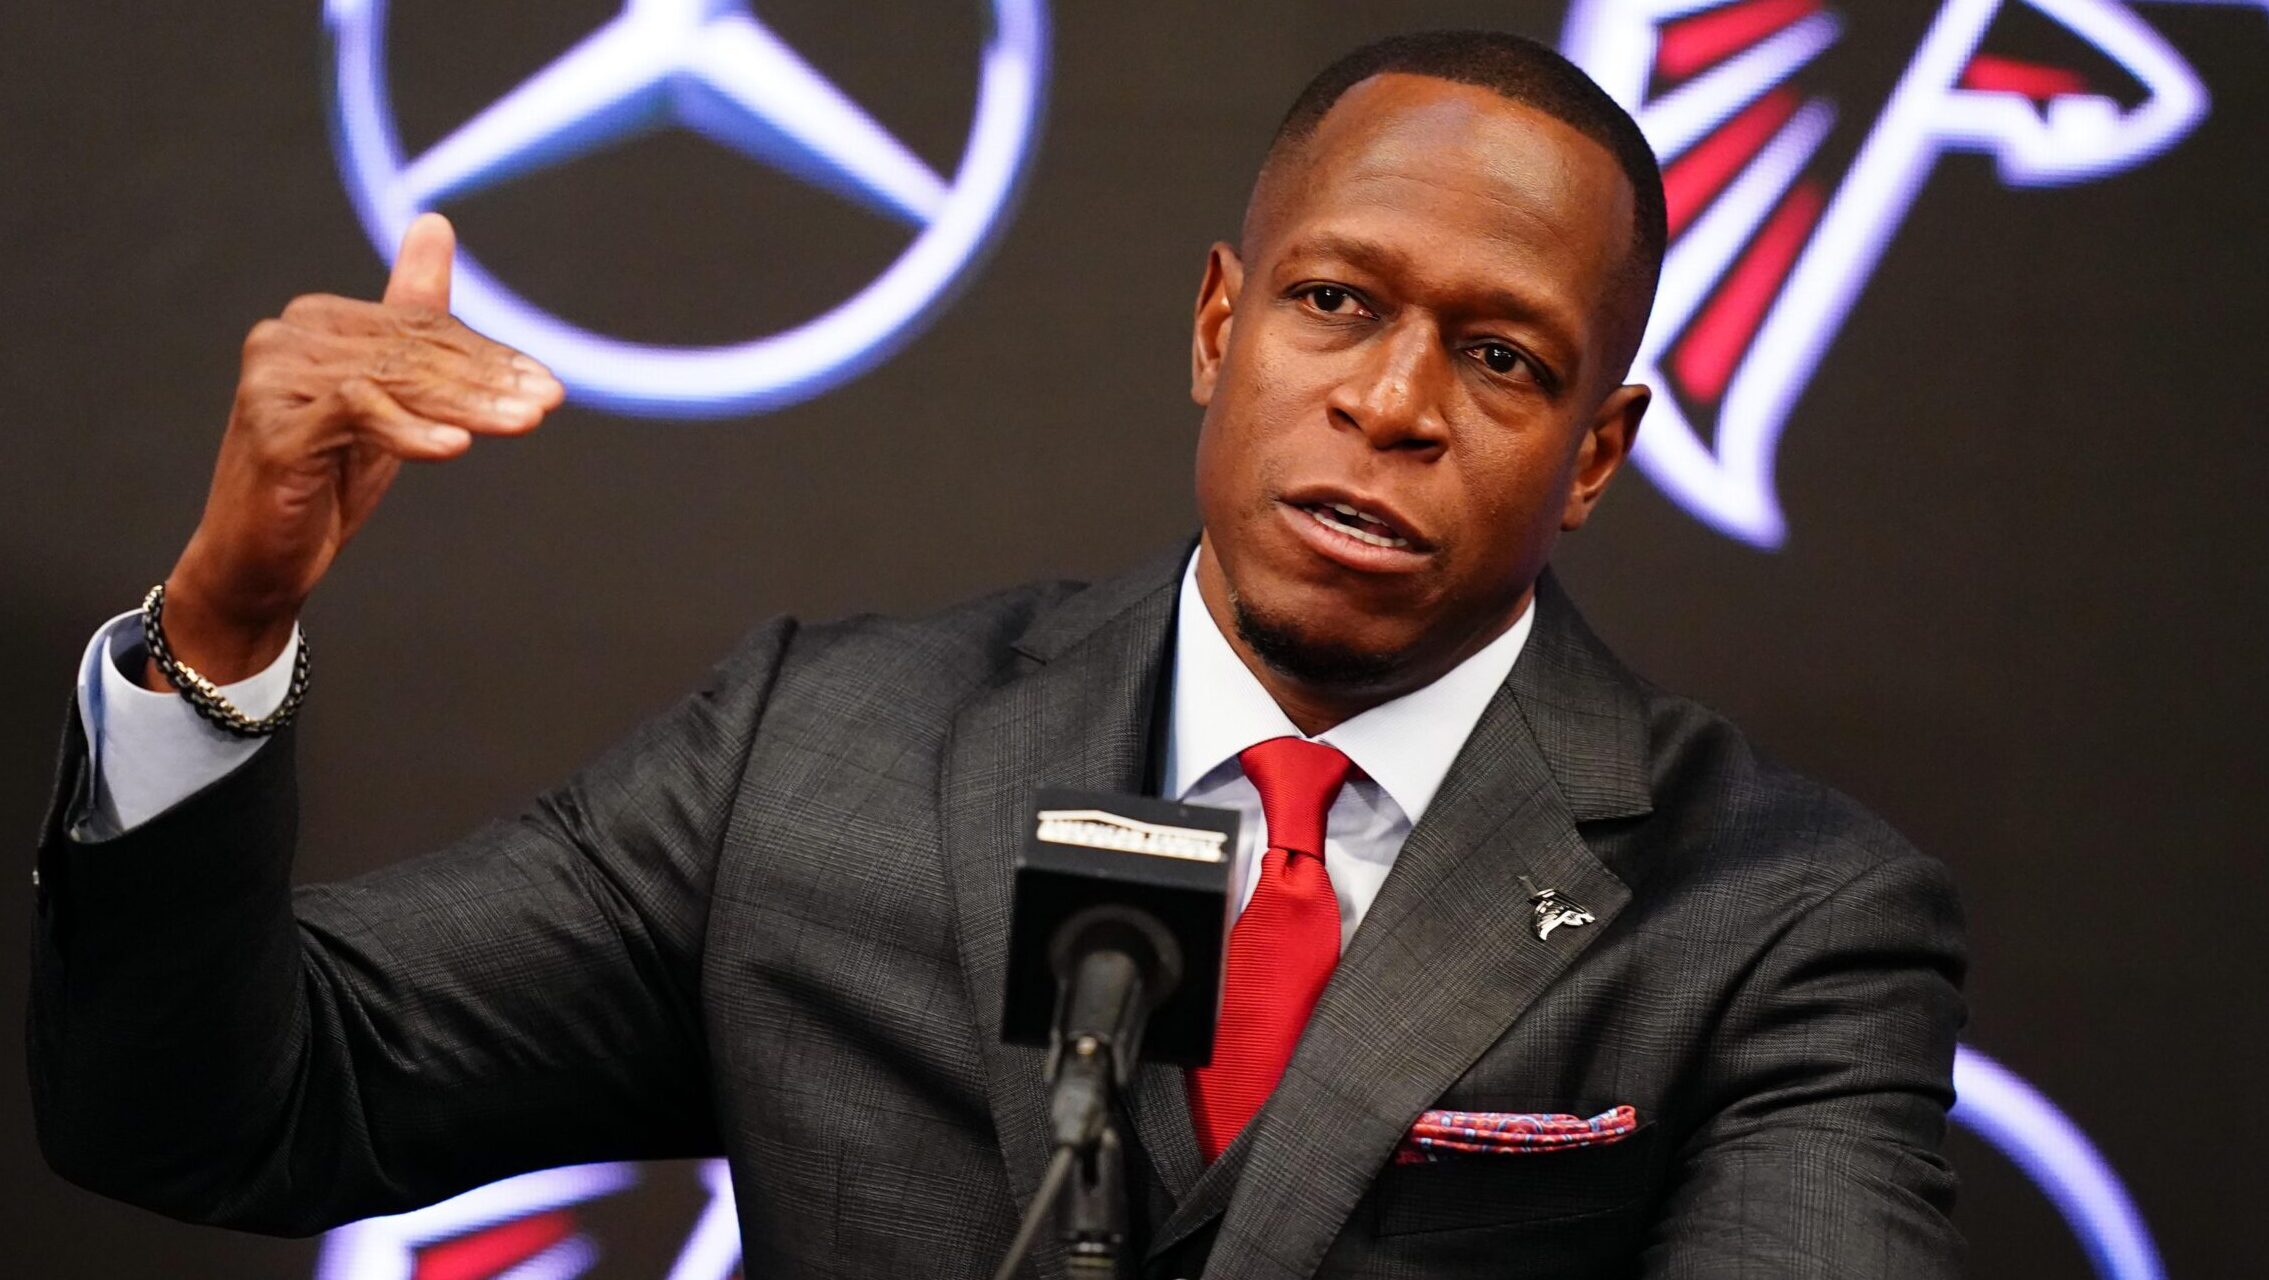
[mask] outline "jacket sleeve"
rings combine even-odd
[[[1963,1245],[1950,1219],[1956,1179],[1941,1153],[1957,1035],[1965,1014],[1960,989],[1966,965],[1962,917],[1949,877],[1938,862],[1911,853],[1872,865],[1813,903],[1765,946],[1727,1008],[1701,1064],[1703,1121],[1679,1151],[1672,1192],[1646,1255],[1645,1276],[1661,1280],[1771,1276],[1853,1280],[1934,1280],[1962,1275]]]
[[[510,821],[493,824],[442,850],[339,883],[292,888],[296,801],[290,729],[233,772],[114,840],[80,843],[66,829],[88,786],[86,748],[76,711],[68,718],[59,779],[39,848],[27,1043],[36,1131],[50,1166],[75,1184],[179,1219],[277,1235],[308,1235],[349,1220],[421,1206],[518,1171],[598,1160],[695,1156],[717,1152],[698,990],[711,883],[745,762],[794,626],[784,620],[755,631],[694,693]]]

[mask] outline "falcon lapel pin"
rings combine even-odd
[[[1591,912],[1574,901],[1561,896],[1557,890],[1550,888],[1538,889],[1526,875],[1520,877],[1520,884],[1528,894],[1534,910],[1534,923],[1539,940],[1548,940],[1552,931],[1560,926],[1579,927],[1593,923],[1596,919]]]

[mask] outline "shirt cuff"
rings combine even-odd
[[[139,610],[113,617],[92,637],[80,664],[77,692],[93,782],[90,808],[71,826],[72,837],[82,841],[104,840],[126,833],[233,771],[261,748],[265,738],[237,738],[206,721],[179,694],[151,692],[138,682],[147,659]],[[288,696],[301,635],[296,625],[284,650],[265,670],[221,688],[222,695],[255,720],[273,713]]]

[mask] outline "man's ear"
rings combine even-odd
[[[1618,387],[1602,401],[1578,447],[1573,469],[1573,476],[1561,523],[1562,531],[1572,531],[1581,527],[1632,449],[1644,413],[1651,400],[1651,390],[1643,385],[1634,384]]]
[[[1210,249],[1195,308],[1192,345],[1192,399],[1201,407],[1209,405],[1219,369],[1230,337],[1234,309],[1242,284],[1243,266],[1234,248],[1225,242],[1216,242]]]

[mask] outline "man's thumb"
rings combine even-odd
[[[420,306],[439,311],[448,310],[455,237],[452,226],[443,214],[428,212],[417,216],[405,233],[382,301],[387,304]]]

